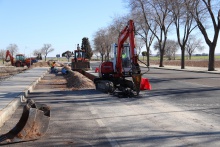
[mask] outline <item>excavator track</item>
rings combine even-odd
[[[120,97],[120,98],[125,97],[133,97],[138,95],[139,94],[139,90],[138,92],[137,89],[135,85],[135,83],[130,80],[126,79],[121,80],[121,79],[114,80],[114,82],[106,79],[97,78],[99,79],[95,79],[95,81],[96,89],[105,93],[107,93]],[[118,82],[115,82],[116,80]],[[114,84],[115,83],[115,86]]]
[[[97,90],[107,93],[113,93],[115,89],[114,86],[113,82],[112,82],[108,80],[96,80],[95,85]]]

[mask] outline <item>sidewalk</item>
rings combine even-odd
[[[47,73],[49,68],[47,67],[38,67],[31,69],[19,74],[17,74],[5,80],[0,82],[0,127],[3,125],[6,120],[8,120],[21,103],[23,100],[24,102],[25,97],[27,97],[28,93],[32,91],[32,90],[41,78]]]
[[[202,72],[207,73],[220,74],[220,68],[215,68],[215,71],[208,71],[208,67],[197,67],[185,66],[185,69],[181,69],[181,68],[180,66],[176,66],[164,65],[164,67],[159,67],[159,65],[150,65],[150,68],[156,68],[160,69],[175,70],[183,71],[196,72]],[[143,66],[142,64],[141,66]]]

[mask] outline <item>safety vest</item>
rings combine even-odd
[[[126,54],[122,54],[122,58],[126,58]]]

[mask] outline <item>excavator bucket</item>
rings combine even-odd
[[[27,103],[23,108],[23,112],[22,115],[20,119],[14,128],[7,133],[0,136],[0,145],[5,144],[14,143],[18,142],[29,141],[38,139],[43,136],[46,132],[48,128],[50,119],[50,109],[47,105],[41,104],[43,105],[37,105],[33,100],[29,99],[28,98]]]
[[[132,77],[135,87],[137,94],[138,95],[139,95],[140,89],[141,80],[142,74],[133,74]]]

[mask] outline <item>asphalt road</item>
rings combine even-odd
[[[15,146],[106,146],[120,146],[124,147],[143,146],[208,146],[220,146],[220,101],[219,97],[220,93],[220,75],[216,74],[197,73],[182,71],[156,69],[152,69],[143,76],[149,78],[153,90],[141,92],[139,97],[133,98],[119,98],[106,94],[100,92],[93,89],[88,90],[70,91],[61,91],[52,87],[48,88],[41,86],[36,87],[33,93],[30,94],[30,98],[34,99],[38,102],[48,104],[51,108],[51,118],[50,127],[46,135],[42,139],[30,142],[15,144]],[[44,78],[54,78],[50,74]],[[91,65],[95,67],[97,65]]]

